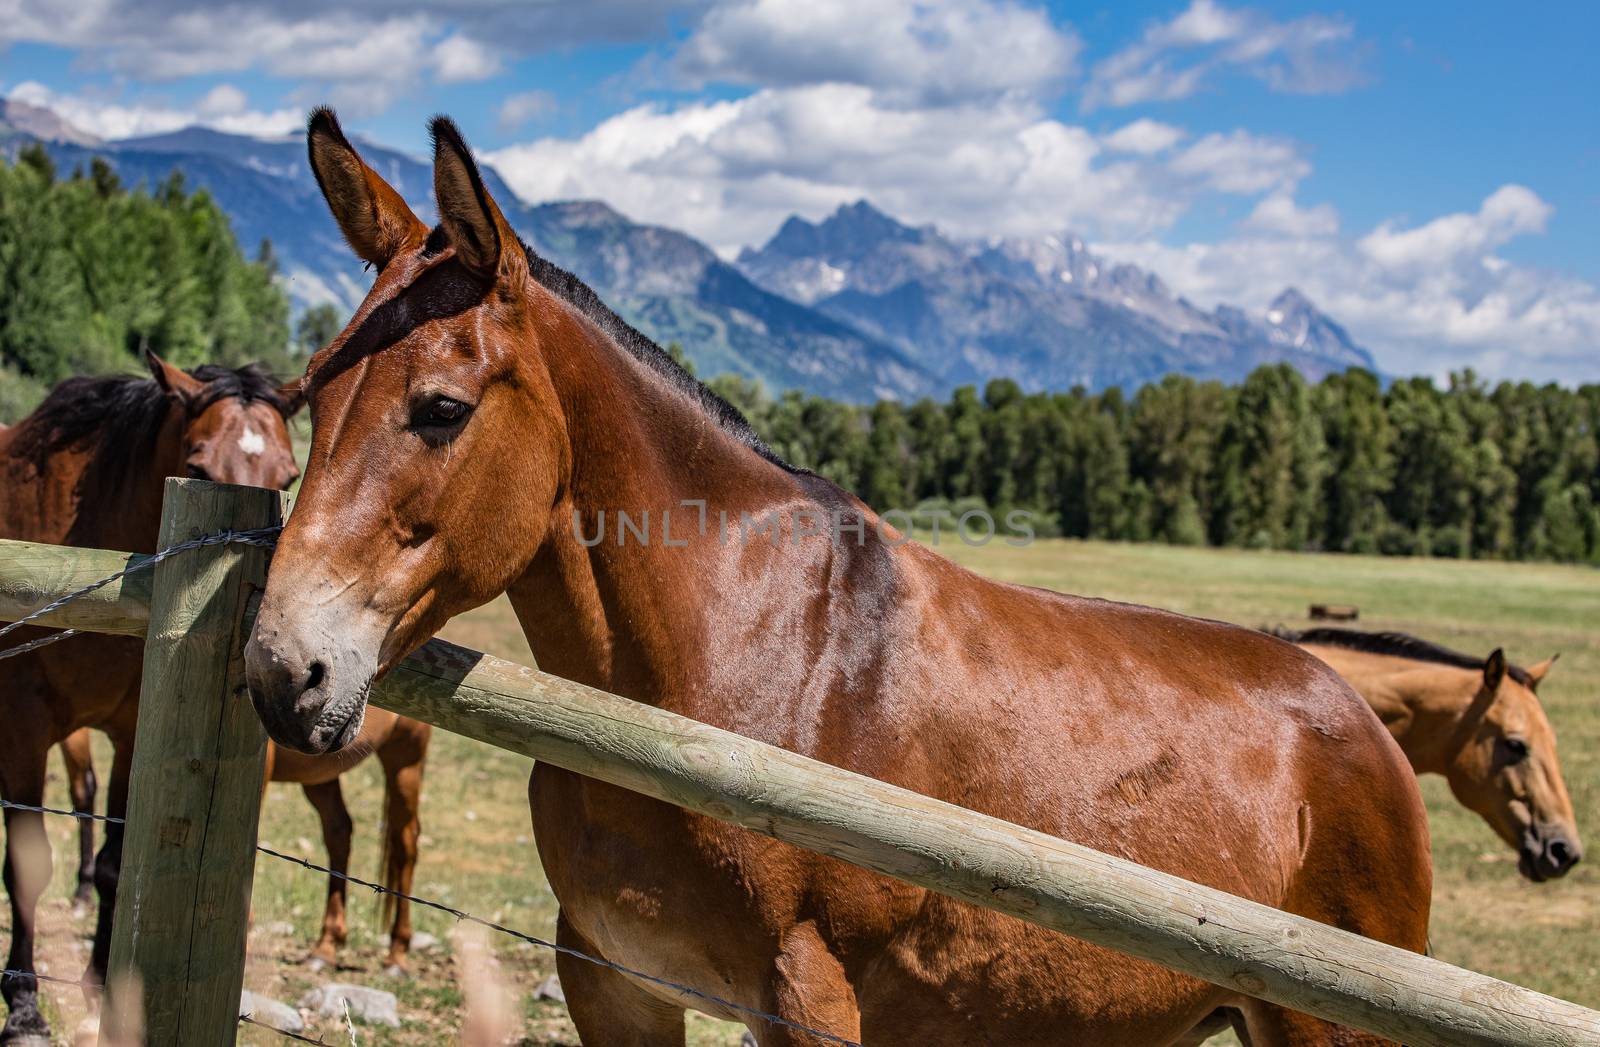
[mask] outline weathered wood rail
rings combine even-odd
[[[1391,947],[575,683],[437,640],[427,644],[373,690],[373,703],[468,737],[541,760],[906,881],[1274,1002],[1421,1047],[1496,1045],[1527,1047],[1600,1047],[1600,1012]],[[24,614],[64,592],[124,566],[124,555],[0,542],[0,618]],[[151,621],[149,584],[131,580],[53,613],[47,624],[137,634]],[[244,606],[234,642],[248,634],[249,606]],[[130,835],[142,815],[130,807]],[[182,993],[184,986],[167,984],[161,991]]]

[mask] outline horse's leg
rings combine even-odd
[[[304,792],[319,816],[330,867],[343,875],[348,873],[353,826],[351,818],[343,800],[338,777],[324,783],[303,785]],[[346,908],[347,880],[330,874],[321,935],[306,961],[315,971],[333,965],[338,951],[346,942],[348,933]]]
[[[769,1004],[774,1014],[797,1025],[854,1041],[860,1041],[860,1013],[854,992],[838,959],[830,952],[813,922],[805,921],[790,928],[781,939],[781,951],[774,966]],[[805,1047],[827,1042],[815,1036],[778,1023],[752,1021],[752,1031],[760,1047]]]
[[[59,748],[67,774],[74,812],[82,814],[93,814],[97,790],[97,781],[92,759],[90,729],[83,728],[74,732],[61,742]],[[89,914],[94,899],[95,857],[95,832],[93,819],[84,818],[79,821],[79,870],[73,902],[73,917],[81,919]]]
[[[99,898],[99,909],[88,980],[97,985],[103,985],[108,965],[116,898],[122,858],[124,826],[121,822],[107,822],[104,840],[95,862],[95,882]],[[134,745],[132,729],[111,732],[114,755],[107,801],[107,817],[122,819],[126,817]],[[125,703],[136,715],[137,704]]]
[[[5,969],[27,973],[0,977],[0,990],[9,1008],[9,1015],[0,1033],[0,1043],[10,1047],[50,1047],[49,1028],[38,1007],[38,981],[33,975],[37,903],[50,881],[52,869],[50,846],[41,813],[7,808],[4,812],[6,845],[3,880],[11,902],[11,943]],[[44,734],[44,717],[26,717],[24,710],[16,710],[16,718],[6,730],[13,735],[0,762],[0,794],[12,802],[39,806],[43,801],[49,740]]]
[[[398,730],[395,736],[377,751],[385,772],[384,863],[384,884],[401,895],[410,895],[417,860],[420,831],[420,804],[428,735],[426,731],[401,734]],[[412,936],[410,901],[404,897],[386,896],[385,911],[391,913],[389,946],[385,966],[386,974],[395,975],[404,974]]]
[[[1251,1047],[1394,1047],[1395,1042],[1380,1036],[1335,1025],[1310,1016],[1258,1001],[1248,1001],[1242,1007],[1247,1035],[1240,1038]]]
[[[1219,1008],[1181,1038],[1173,1043],[1170,1047],[1197,1047],[1230,1028],[1242,1029],[1242,1019],[1236,1023],[1232,1012],[1227,1009]],[[1244,1038],[1245,1034],[1241,1031],[1241,1042],[1250,1047],[1248,1039]]]
[[[653,996],[620,973],[564,953],[557,953],[557,970],[571,1018],[585,1047],[685,1047],[684,1009]],[[598,957],[596,948],[572,928],[564,915],[558,917],[557,944]]]

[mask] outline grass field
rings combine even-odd
[[[1559,650],[1564,656],[1542,689],[1582,828],[1600,839],[1593,815],[1600,788],[1600,573],[1581,568],[1282,554],[1049,541],[1026,548],[942,546],[955,559],[995,578],[1145,603],[1246,624],[1299,623],[1311,601],[1358,604],[1363,626],[1404,629],[1480,654],[1502,644],[1515,661],[1533,662]],[[1482,822],[1455,805],[1441,779],[1422,783],[1432,819],[1437,874],[1432,941],[1439,958],[1600,1008],[1600,872],[1592,861],[1561,881],[1534,886],[1518,878],[1513,855]],[[552,935],[556,905],[539,872],[524,799],[529,761],[437,732],[429,764],[417,892],[538,935]],[[449,947],[453,917],[420,910],[414,922],[441,943],[416,955],[412,978],[383,977],[378,903],[353,892],[352,936],[337,978],[391,989],[399,995],[405,1024],[400,1031],[360,1030],[360,1043],[424,1044],[452,1040],[459,1025],[462,999]],[[262,856],[255,883],[255,922],[246,985],[291,1004],[316,978],[297,963],[319,927],[324,883],[316,876]],[[577,1043],[560,1004],[534,1002],[531,991],[554,967],[548,951],[507,938],[495,942],[502,978],[521,994],[522,1043]],[[76,978],[85,960],[87,923],[73,923],[68,908],[72,824],[54,818],[50,827],[58,856],[56,883],[44,911],[42,952],[53,974]],[[322,860],[316,819],[294,787],[273,786],[264,815],[261,838],[278,848]],[[446,637],[503,657],[526,661],[530,656],[507,606],[499,602],[452,622]],[[375,815],[382,780],[370,763],[347,776],[346,795],[358,820],[354,872],[371,878],[379,866]],[[735,1044],[737,1028],[692,1015],[691,1044]],[[79,1009],[75,992],[51,992],[64,1032]],[[309,1030],[331,1043],[351,1043],[342,1022],[324,1021]],[[57,767],[47,803],[67,804]],[[251,1029],[241,1042],[278,1043],[272,1035]]]

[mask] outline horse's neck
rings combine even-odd
[[[166,477],[184,474],[182,411],[168,407],[149,455],[133,458],[127,475],[116,475],[103,457],[80,462],[75,480],[74,517],[67,530],[68,544],[135,552],[154,552],[157,544]],[[114,449],[101,448],[101,455]]]
[[[1461,743],[1460,729],[1472,705],[1471,688],[1463,688],[1457,679],[1458,670],[1426,663],[1412,663],[1409,668],[1378,678],[1369,699],[1375,711],[1390,729],[1417,773],[1445,773]]]
[[[771,585],[773,579],[797,578],[830,553],[822,542],[739,542],[741,513],[753,519],[807,504],[805,480],[771,463],[712,420],[694,400],[605,338],[583,345],[587,359],[551,361],[552,380],[564,408],[572,475],[555,508],[548,536],[527,573],[508,590],[540,668],[634,698],[684,709],[685,694],[707,695],[719,652],[750,636],[777,602],[794,599],[796,589]]]

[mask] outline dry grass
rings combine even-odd
[[[1503,644],[1515,660],[1534,661],[1560,649],[1564,656],[1544,689],[1582,827],[1594,830],[1591,814],[1600,796],[1600,578],[1592,569],[1254,553],[1053,541],[1023,549],[943,547],[955,558],[989,575],[1025,583],[1147,603],[1252,625],[1299,621],[1310,601],[1358,604],[1364,625],[1404,628],[1476,652]],[[1433,944],[1440,958],[1600,1007],[1600,880],[1592,863],[1562,881],[1535,886],[1518,878],[1512,856],[1477,818],[1459,809],[1438,780],[1423,785],[1433,821],[1437,875]],[[418,892],[542,936],[552,935],[556,905],[539,871],[524,798],[529,761],[442,733],[436,734],[428,770]],[[396,991],[405,1023],[399,1031],[357,1028],[362,1043],[425,1044],[457,1039],[466,1002],[451,947],[455,921],[444,913],[419,911],[414,922],[440,944],[417,953],[412,977],[384,977],[377,900],[352,892],[352,937],[334,977]],[[324,884],[314,875],[264,856],[258,861],[248,986],[290,1004],[319,979],[298,963],[319,927]],[[577,1043],[560,1004],[533,1001],[532,990],[554,967],[549,951],[502,937],[488,942],[496,962],[494,978],[518,997],[512,1015],[522,1043]],[[58,868],[44,917],[44,951],[55,973],[75,978],[87,957],[82,937],[90,927],[69,917],[73,825],[51,819]],[[279,849],[322,859],[315,817],[293,787],[273,786],[264,812],[262,838]],[[523,662],[531,658],[508,607],[499,602],[451,623],[449,639]],[[375,813],[382,780],[370,764],[347,776],[346,795],[358,819],[354,873],[374,877],[379,863]],[[691,1044],[737,1044],[738,1028],[695,1016],[690,1023]],[[76,993],[51,991],[61,1030],[71,1032]],[[310,1030],[333,1044],[351,1042],[342,1022],[325,1021]],[[65,788],[57,772],[48,802],[65,805]],[[275,1043],[270,1034],[250,1029],[241,1042]]]

